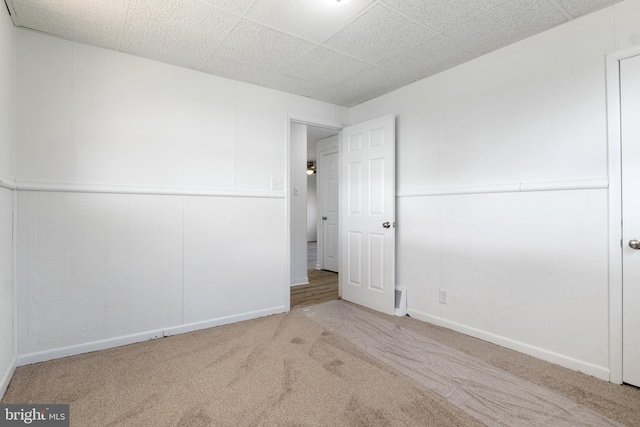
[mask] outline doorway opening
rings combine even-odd
[[[316,123],[290,119],[289,146],[289,185],[290,261],[289,301],[290,308],[318,303],[339,298],[338,236],[338,137],[342,126],[338,124]]]

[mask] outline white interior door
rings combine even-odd
[[[640,55],[621,61],[621,72],[620,76],[621,88],[622,139],[623,246],[623,381],[640,387]]]
[[[338,222],[339,218],[338,203],[338,189],[339,157],[338,151],[334,149],[327,152],[323,152],[321,158],[319,176],[321,183],[320,195],[321,199],[321,219],[323,239],[323,269],[335,272],[339,272],[339,263],[338,252],[339,248],[338,239]]]
[[[345,128],[340,132],[340,216],[340,285],[343,299],[392,315],[395,307],[395,117],[390,115]]]

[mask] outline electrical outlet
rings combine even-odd
[[[440,304],[448,304],[448,291],[441,289],[439,289],[439,300]]]

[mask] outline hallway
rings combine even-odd
[[[315,267],[317,263],[317,242],[308,242],[308,270],[309,284],[291,287],[290,302],[291,309],[297,307],[317,304],[331,300],[339,299],[338,290],[338,274],[333,272],[322,270],[316,270]]]

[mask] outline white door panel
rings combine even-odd
[[[342,297],[346,300],[389,314],[394,314],[395,298],[395,117],[391,115],[345,128],[340,135],[340,158],[342,182],[340,197],[341,206],[340,255],[340,271],[344,273],[340,277]]]
[[[339,156],[337,150],[329,153],[323,153],[321,163],[320,178],[322,181],[322,216],[324,249],[323,254],[323,269],[331,271],[338,272],[339,268],[338,249],[338,219],[339,215],[338,208],[338,168]]]
[[[622,128],[622,160],[623,218],[623,381],[640,387],[640,250],[630,248],[630,242],[634,240],[640,241],[640,55],[621,61],[621,94]]]
[[[339,272],[339,186],[339,157],[338,134],[316,142],[316,157],[318,161],[318,207],[319,211],[318,232],[318,263],[316,267],[325,270]]]

